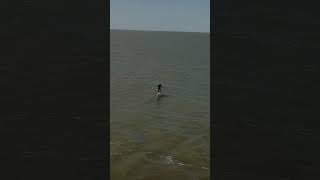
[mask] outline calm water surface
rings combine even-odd
[[[210,129],[209,125],[210,119],[209,103],[210,95],[210,45],[209,34],[203,33],[157,32],[112,30],[110,35],[111,39],[111,117],[110,128],[111,140],[110,144],[111,152],[110,157],[111,163],[111,180],[122,180],[126,179],[135,180],[182,180],[209,179],[210,149]],[[161,83],[164,87],[162,96],[156,96],[157,83]]]

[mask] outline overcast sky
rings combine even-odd
[[[166,31],[174,31],[197,32],[210,32],[210,0],[110,0],[111,10],[111,29],[145,30]]]

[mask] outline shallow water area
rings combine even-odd
[[[110,148],[111,180],[133,179],[173,179],[177,180],[200,179],[209,179],[210,149],[210,129],[209,125],[210,119],[209,103],[210,95],[210,58],[209,34],[205,33],[154,32],[111,30],[111,41],[111,112],[110,131],[111,137]],[[157,95],[157,83],[163,84],[162,94]]]

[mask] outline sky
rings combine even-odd
[[[110,11],[111,16],[110,19],[111,23],[110,25],[111,29],[143,30],[166,31],[200,32],[210,32],[210,0],[110,0]]]

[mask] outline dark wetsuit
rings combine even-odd
[[[160,83],[158,86],[158,92],[161,92],[162,85]]]

